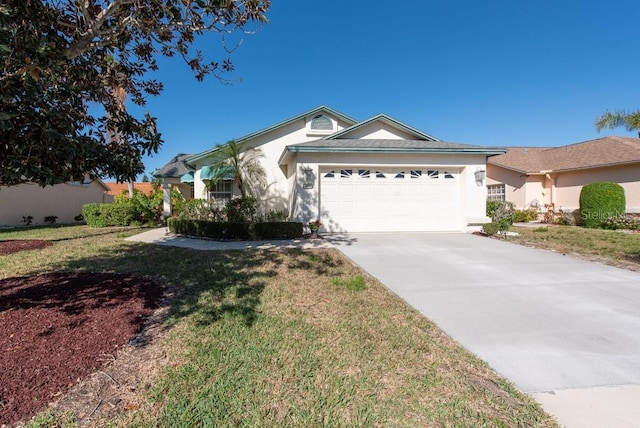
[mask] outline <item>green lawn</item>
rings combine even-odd
[[[161,341],[170,362],[156,379],[150,379],[146,388],[139,388],[140,407],[134,405],[128,414],[102,424],[149,427],[156,426],[262,426],[378,426],[413,427],[436,426],[489,426],[508,427],[555,426],[555,422],[530,398],[524,395],[376,281],[362,273],[336,250],[207,252],[127,242],[122,238],[136,231],[92,229],[76,226],[64,228],[31,229],[19,232],[0,231],[0,240],[32,238],[55,240],[53,247],[0,257],[0,278],[54,271],[111,271],[148,275],[176,289],[178,295],[167,323],[171,327]]]
[[[516,237],[509,237],[510,241],[524,245],[556,251],[562,253],[577,255],[622,267],[634,270],[640,270],[640,233],[628,233],[623,231],[592,229],[573,226],[543,226],[537,228],[521,227],[515,227],[511,229],[521,235]]]

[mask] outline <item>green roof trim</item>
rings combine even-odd
[[[320,106],[290,118],[268,127],[237,139],[235,141],[240,144],[248,140],[255,138],[279,128],[285,126],[303,118],[321,113],[328,113],[352,125],[357,124],[356,120],[338,111],[324,105]],[[194,162],[210,156],[217,151],[222,144],[195,155],[185,160],[188,162]]]
[[[204,181],[205,180],[221,180],[219,179],[227,180],[231,180],[234,178],[234,174],[233,167],[229,166],[218,166],[210,165],[208,166],[202,166],[200,173],[200,179]]]
[[[187,172],[180,177],[180,182],[183,183],[194,183],[194,173],[192,172]]]

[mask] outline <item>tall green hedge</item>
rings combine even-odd
[[[624,190],[619,184],[610,182],[594,182],[583,187],[580,194],[580,211],[583,225],[588,228],[602,228],[609,217],[621,215],[625,213],[626,203]]]
[[[83,205],[83,216],[88,226],[93,227],[128,226],[136,223],[140,223],[138,212],[135,206],[131,203],[103,204],[105,203],[91,203]]]

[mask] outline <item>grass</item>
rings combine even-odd
[[[149,380],[149,388],[141,388],[141,406],[116,420],[104,421],[104,425],[144,427],[161,426],[474,426],[555,426],[555,422],[530,398],[524,395],[372,278],[366,276],[336,250],[208,252],[127,242],[121,239],[137,230],[75,228],[40,228],[14,232],[0,231],[0,239],[48,239],[54,241],[53,247],[0,257],[0,278],[54,271],[110,271],[149,275],[179,291],[168,322],[171,327],[162,344],[172,362],[157,379]]]
[[[607,263],[635,270],[640,270],[640,233],[625,233],[621,231],[593,229],[571,226],[552,226],[535,228],[513,227],[512,230],[518,232],[520,236],[508,238],[510,241],[522,244],[555,251],[567,254],[573,254],[595,259]]]

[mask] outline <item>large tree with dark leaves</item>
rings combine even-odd
[[[214,34],[221,36],[221,44],[230,54],[237,42],[229,48],[226,37],[238,32],[251,33],[265,23],[270,0],[1,0],[0,12],[0,186],[34,182],[43,186],[62,182],[109,176],[121,181],[128,181],[144,171],[141,156],[157,152],[161,142],[155,119],[148,114],[141,118],[133,117],[122,105],[123,90],[135,104],[144,106],[146,97],[161,93],[162,83],[148,77],[148,72],[158,70],[158,56],[178,56],[188,63],[198,81],[210,74],[223,81],[233,66],[229,59],[208,61],[194,45],[199,36]]]

